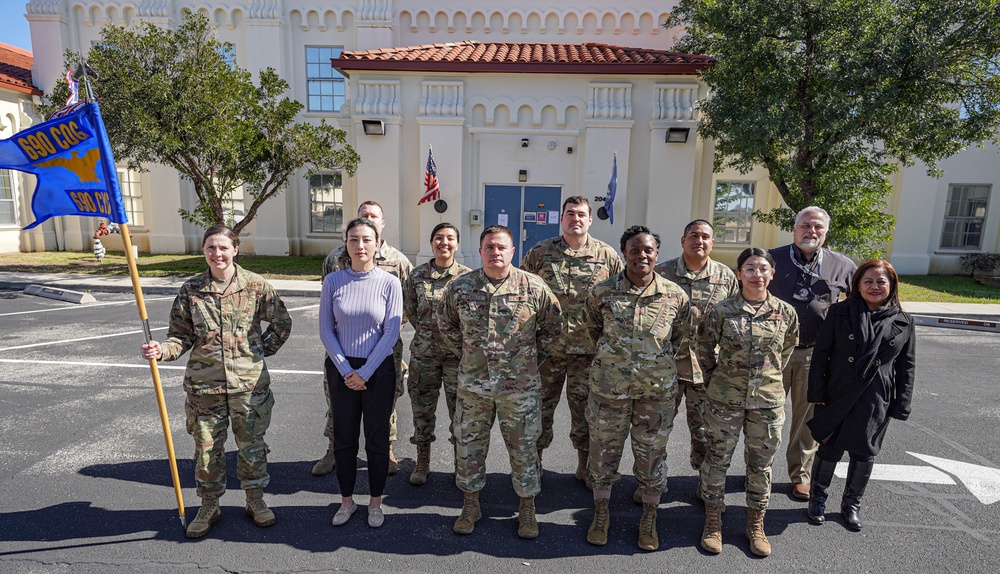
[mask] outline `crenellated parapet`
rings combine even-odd
[[[518,34],[565,35],[581,35],[588,32],[597,35],[638,35],[643,34],[656,35],[660,33],[662,24],[669,15],[668,11],[616,9],[500,9],[491,10],[454,8],[442,9],[401,9],[398,16],[401,29],[414,33],[423,32],[435,33],[441,31],[449,33]]]
[[[291,26],[297,27],[304,32],[312,31],[325,32],[332,29],[340,33],[351,27],[360,16],[356,14],[354,9],[348,6],[343,7],[327,6],[318,3],[313,6],[291,8],[288,13],[288,19]]]
[[[580,128],[579,121],[581,110],[585,108],[585,103],[577,98],[565,98],[547,97],[541,98],[525,97],[513,98],[505,96],[476,96],[465,102],[471,119],[470,126],[474,128],[564,130],[575,130]]]

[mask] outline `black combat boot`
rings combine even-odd
[[[863,496],[874,466],[874,461],[862,462],[851,460],[848,467],[847,482],[843,496],[841,509],[847,528],[853,531],[860,531],[863,526],[859,513],[861,500]]]

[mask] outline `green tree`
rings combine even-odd
[[[204,16],[187,13],[181,26],[171,31],[148,23],[127,29],[109,25],[102,32],[102,42],[92,47],[86,61],[96,74],[90,81],[99,101],[113,151],[119,163],[126,162],[130,169],[140,170],[143,163],[157,163],[171,166],[192,183],[199,202],[194,211],[180,210],[182,218],[206,227],[217,224],[230,224],[238,235],[256,216],[262,204],[283,192],[290,177],[305,167],[308,175],[322,169],[340,169],[353,176],[360,159],[354,149],[346,144],[346,133],[323,122],[318,125],[294,122],[303,105],[284,96],[290,86],[270,68],[261,71],[255,85],[251,73],[226,62],[234,47],[217,39],[214,28]],[[225,209],[235,190],[242,186],[250,204],[243,219],[235,222]],[[59,108],[69,91],[61,82],[48,99],[48,112]],[[67,63],[74,67],[78,58],[67,53]]]
[[[830,242],[841,250],[862,257],[880,254],[882,244],[890,239],[896,222],[884,210],[892,188],[889,178],[900,166],[922,161],[933,175],[941,175],[936,163],[970,145],[996,138],[1000,115],[1000,0],[680,0],[665,27],[684,26],[676,50],[713,55],[719,61],[701,73],[712,94],[701,106],[700,135],[715,140],[715,167],[732,167],[744,173],[763,164],[788,207],[753,213],[758,219],[790,230],[795,212],[808,205],[821,205],[832,214]]]

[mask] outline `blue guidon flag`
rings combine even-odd
[[[112,223],[129,223],[123,203],[112,152],[98,107],[96,103],[77,103],[58,112],[47,121],[21,131],[6,140],[0,140],[0,167],[31,173],[38,177],[32,203],[35,221],[23,229],[30,229],[54,216],[75,215],[107,218]]]
[[[613,205],[615,198],[617,187],[617,153],[615,152],[613,160],[613,167],[611,177],[608,186],[608,193],[605,200],[604,207],[612,225],[614,222],[614,216]]]

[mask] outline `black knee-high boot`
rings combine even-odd
[[[863,496],[874,466],[874,461],[858,462],[851,460],[849,464],[846,487],[842,501],[842,512],[847,528],[853,531],[860,531],[863,526],[859,513],[861,500]]]
[[[816,455],[811,473],[810,496],[807,508],[807,514],[809,521],[813,524],[820,525],[825,522],[825,504],[828,498],[827,490],[831,483],[837,463],[836,461],[827,461]]]

